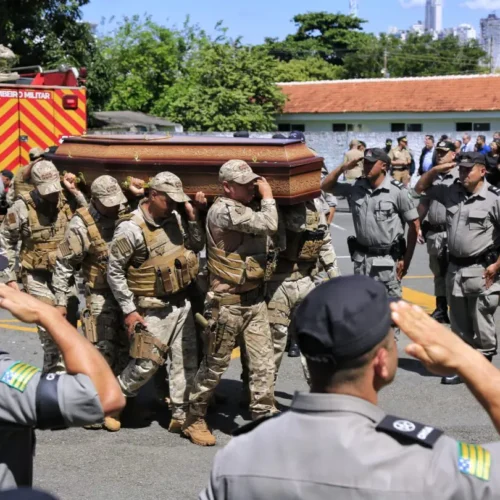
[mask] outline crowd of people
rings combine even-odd
[[[209,405],[216,403],[215,389],[229,365],[234,347],[241,347],[243,397],[254,422],[236,433],[240,434],[216,460],[210,484],[201,498],[277,498],[339,496],[357,490],[375,499],[396,491],[409,497],[448,486],[444,498],[469,498],[499,487],[490,470],[496,447],[473,448],[483,459],[481,473],[471,463],[472,445],[458,445],[435,428],[403,420],[412,431],[397,428],[398,418],[387,416],[376,407],[378,391],[393,380],[397,366],[396,340],[400,327],[415,342],[406,350],[442,376],[442,384],[467,383],[500,430],[494,383],[500,376],[490,362],[498,350],[494,317],[500,291],[500,190],[488,181],[491,170],[484,138],[477,141],[479,151],[467,151],[466,135],[460,148],[446,136],[436,142],[428,135],[420,159],[421,176],[413,189],[409,187],[412,160],[406,136],[399,137],[397,147],[369,148],[361,141],[352,141],[342,163],[330,173],[324,172],[321,186],[324,197],[290,206],[277,206],[270,184],[241,159],[230,160],[220,167],[219,178],[224,194],[209,207],[203,191],[189,199],[179,178],[170,172],[160,172],[147,183],[133,178],[123,185],[107,174],[94,180],[88,193],[83,193],[74,174],[62,173],[39,151],[31,151],[31,163],[6,181],[8,207],[0,227],[0,251],[6,258],[0,289],[0,305],[25,321],[35,321],[44,353],[41,375],[34,367],[9,365],[9,356],[1,376],[8,388],[30,387],[36,404],[49,407],[45,425],[84,425],[116,432],[120,429],[124,399],[132,400],[153,376],[160,373],[171,413],[169,432],[181,434],[199,446],[212,446],[217,442],[205,419]],[[85,366],[75,366],[57,329],[56,313],[67,330],[79,315],[88,346],[94,345],[107,362],[106,382],[111,388],[112,400],[101,399],[91,417],[74,419],[63,414],[51,390],[36,390],[41,381],[83,373],[95,384],[104,384]],[[398,301],[402,296],[402,280],[409,270],[417,242],[426,242],[436,290],[436,309],[431,317]],[[280,417],[273,391],[288,341],[298,342],[304,374],[312,395],[296,395],[289,413]],[[328,224],[334,215],[328,195],[348,198],[356,235],[347,239],[355,277],[341,278]],[[337,436],[327,451],[314,437],[315,425],[326,426],[321,435]],[[442,472],[422,484],[424,472],[436,460],[443,461]],[[78,274],[83,277],[85,307],[78,316]],[[299,454],[288,448],[283,433],[300,437]],[[23,305],[36,311],[32,317],[23,308],[19,283],[34,300]],[[491,381],[481,388],[471,363]],[[364,448],[368,461],[359,460],[357,443]],[[454,335],[438,324],[449,322]],[[423,465],[413,476],[415,462]],[[206,263],[199,258],[205,247]]]

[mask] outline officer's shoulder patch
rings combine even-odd
[[[228,208],[229,215],[234,226],[235,225],[239,225],[243,223],[248,222],[251,218],[253,212],[251,208],[241,204],[237,204],[235,205],[226,207]]]
[[[281,415],[281,413],[277,413],[277,414],[269,416],[265,416],[257,419],[253,421],[238,428],[232,432],[232,436],[237,436],[242,435],[248,433],[252,431],[264,422],[277,417]]]
[[[8,223],[11,225],[15,225],[17,222],[17,217],[15,213],[13,212],[9,212],[7,217],[8,219]]]
[[[24,392],[29,382],[36,373],[40,371],[38,368],[24,362],[17,361],[10,366],[0,377],[0,382],[5,384],[21,392]]]
[[[391,184],[399,188],[399,189],[403,189],[404,188],[404,184],[394,179],[391,182]]]
[[[500,189],[494,186],[490,185],[488,188],[488,190],[494,193],[495,195],[500,196]]]
[[[443,431],[439,429],[416,422],[390,415],[386,415],[382,421],[377,426],[375,430],[386,433],[398,438],[404,438],[407,442],[416,443],[428,448],[433,448],[438,439],[443,435]]]
[[[113,255],[117,257],[127,255],[132,252],[133,248],[129,240],[126,235],[122,235],[112,242],[112,251]]]
[[[458,448],[458,459],[457,463],[458,469],[461,473],[473,476],[486,481],[490,480],[491,455],[489,451],[479,445],[469,444],[461,442],[457,442]]]

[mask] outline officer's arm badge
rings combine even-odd
[[[0,382],[5,384],[21,392],[24,392],[29,382],[36,373],[40,371],[37,367],[18,361],[11,365],[3,374],[0,378]]]
[[[490,480],[491,455],[489,451],[479,445],[469,444],[461,442],[458,442],[458,468],[461,473],[473,476],[486,481]]]

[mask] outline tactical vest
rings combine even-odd
[[[31,234],[23,240],[20,256],[20,263],[23,270],[36,270],[53,271],[55,266],[57,249],[59,244],[64,238],[66,226],[73,215],[73,211],[65,198],[61,195],[58,205],[58,211],[56,220],[48,225],[43,225],[40,220],[36,205],[30,193],[21,195],[20,199],[26,204],[28,212],[28,222]]]
[[[174,294],[187,288],[196,277],[199,269],[199,263],[196,254],[184,247],[184,235],[176,218],[172,217],[161,227],[150,227],[140,216],[133,215],[122,220],[132,220],[141,228],[148,253],[148,259],[138,267],[129,266],[126,276],[129,288],[136,296],[153,297],[159,298]]]
[[[280,253],[280,259],[282,258],[292,262],[316,262],[319,257],[322,245],[324,241],[325,231],[319,228],[320,216],[319,212],[306,209],[306,224],[305,231],[300,232],[292,231],[286,228],[286,249]]]
[[[102,231],[99,227],[87,208],[83,207],[78,209],[75,214],[83,221],[87,230],[90,243],[89,250],[82,263],[82,272],[85,283],[92,289],[105,289],[109,288],[106,277],[109,254],[108,244],[102,235]],[[107,240],[111,241],[114,229],[113,227],[108,236]]]

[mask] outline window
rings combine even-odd
[[[405,130],[405,123],[391,123],[391,132],[404,132]]]
[[[422,124],[407,124],[406,132],[422,132]]]
[[[459,132],[464,132],[471,131],[473,130],[472,123],[473,122],[459,122],[457,123],[456,124],[456,131]]]
[[[347,127],[347,131],[351,132],[352,131],[354,130],[354,125],[352,124],[348,124]],[[361,130],[361,125],[358,125],[358,129]]]
[[[283,132],[299,131],[304,132],[305,130],[305,125],[303,124],[298,124],[282,123],[278,123],[278,131]]]
[[[490,123],[474,123],[474,127],[473,129],[474,131],[478,131],[485,132],[490,131]]]
[[[332,125],[332,131],[335,132],[345,132],[347,129],[347,125],[345,124],[339,123],[335,123],[333,124]]]

